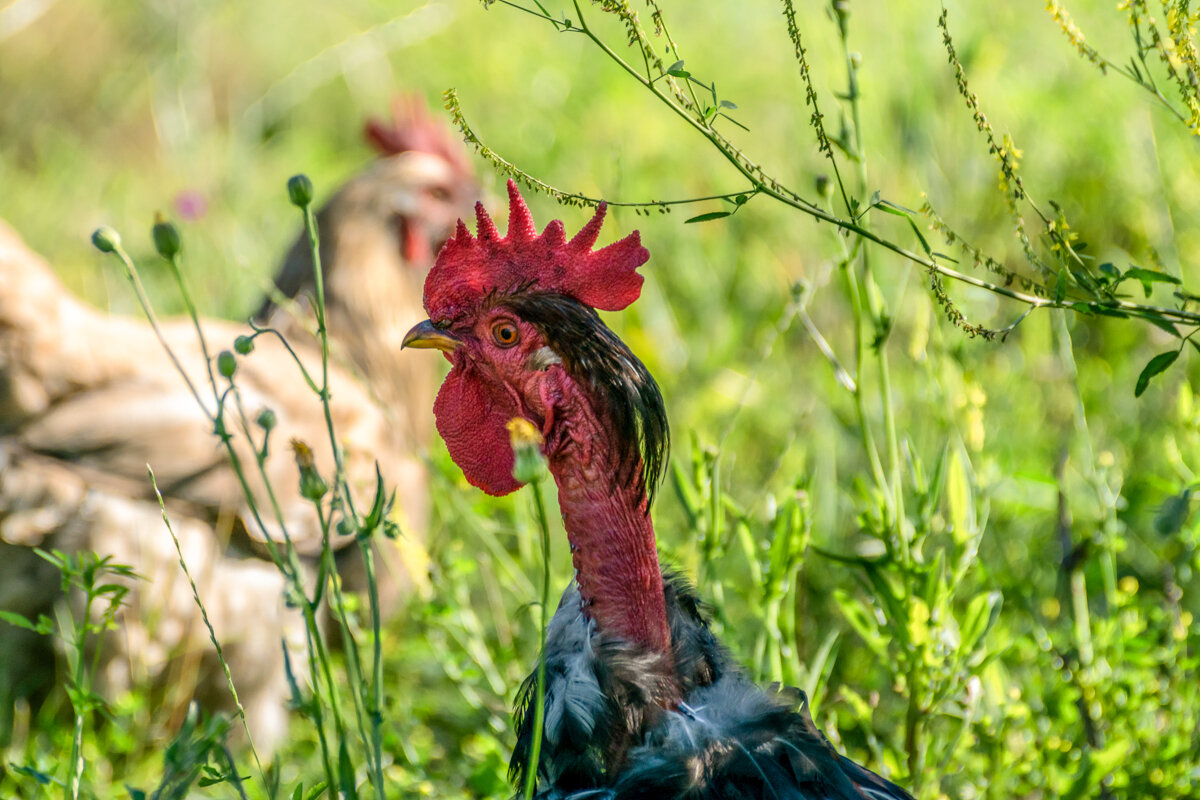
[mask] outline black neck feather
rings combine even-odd
[[[522,318],[537,327],[572,377],[590,387],[597,413],[605,415],[616,437],[621,454],[619,479],[623,482],[636,481],[651,501],[661,480],[669,452],[669,430],[664,401],[657,384],[645,366],[601,319],[595,310],[567,296],[527,291],[507,296],[502,301]]]

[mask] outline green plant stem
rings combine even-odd
[[[328,539],[333,520],[326,518],[318,500],[316,506],[325,539],[322,561],[333,582],[337,616],[346,644],[347,662],[353,684],[352,694],[360,735],[370,754],[372,782],[378,798],[385,797],[382,750],[382,735],[380,713],[383,704],[382,679],[381,625],[378,593],[370,542],[361,545],[367,571],[370,596],[369,601],[373,632],[372,687],[372,703],[370,729],[368,733],[363,693],[366,689],[355,641],[349,628],[339,581],[332,577],[335,570],[332,552]],[[316,295],[317,336],[321,346],[321,381],[319,393],[335,467],[333,486],[334,497],[344,503],[344,512],[359,528],[361,524],[347,480],[343,456],[332,417],[329,382],[329,341],[326,323],[326,306],[318,227],[310,203],[302,205],[304,224],[310,247]],[[321,660],[329,687],[331,708],[339,738],[345,733],[336,691],[320,639],[317,635],[316,640],[321,650]]]
[[[238,773],[237,766],[232,754],[227,746],[222,745],[220,749],[223,756],[230,770],[230,782],[234,784],[235,789],[240,800],[248,800],[241,778]],[[262,778],[264,786],[268,784],[264,773]],[[255,757],[257,761],[257,753]]]
[[[199,393],[173,350],[166,341],[133,261],[123,247],[118,245],[112,250],[124,266],[126,277],[134,288],[135,294],[156,337],[185,383],[200,408],[211,421],[215,421],[215,414],[210,411],[201,398]]]
[[[176,253],[167,259],[195,331],[200,345],[212,393],[216,397],[218,393],[212,362],[209,351],[207,341],[200,323],[198,314],[190,293],[185,284],[180,266],[180,255]]]
[[[1070,589],[1072,604],[1073,625],[1077,649],[1081,668],[1086,669],[1090,667],[1094,660],[1094,651],[1092,642],[1090,617],[1087,593],[1086,579],[1082,569],[1077,567],[1070,572]]]
[[[862,366],[865,360],[866,346],[862,304],[860,296],[859,283],[853,272],[851,255],[843,240],[839,239],[843,248],[843,258],[839,267],[843,280],[845,290],[850,301],[854,328],[854,355],[853,396],[861,441],[874,479],[877,485],[886,487],[887,481],[874,439],[865,404],[864,388],[862,380]],[[885,496],[889,514],[895,514],[892,496],[888,492]],[[887,542],[890,549],[892,543]]]
[[[315,696],[310,705],[310,711],[318,737],[327,784],[326,790],[331,800],[336,800],[338,787],[337,772],[334,766],[325,728],[324,717],[319,700],[319,679],[318,660],[327,664],[324,650],[320,643],[320,633],[315,616],[315,606],[307,600],[303,603],[309,670],[313,683]],[[330,679],[327,684],[333,685]]]
[[[324,539],[321,558],[326,562],[326,573],[332,586],[334,616],[341,630],[348,673],[352,688],[351,692],[360,738],[369,749],[371,774],[377,797],[384,798],[384,789],[381,754],[379,761],[375,759],[376,752],[373,745],[378,731],[375,725],[370,726],[375,730],[368,731],[368,715],[363,696],[366,686],[354,637],[350,627],[340,580],[336,576],[333,549],[329,544],[330,520],[325,514],[320,502],[314,502]],[[340,727],[342,722],[335,709],[335,724]],[[332,698],[335,688],[331,683],[330,692]]]
[[[914,590],[909,585],[914,566],[907,534],[899,446],[886,345],[890,332],[873,273],[870,248],[864,242],[880,243],[870,230],[864,211],[855,246],[851,248],[839,237],[843,250],[843,271],[855,321],[855,388],[856,408],[876,483],[889,511],[891,535],[885,537],[885,545],[891,550],[890,540],[895,542],[901,575],[901,589],[906,597]],[[922,700],[924,680],[922,655],[919,649],[908,654],[907,691],[904,744],[911,787],[915,795],[921,789],[924,748],[923,730],[925,715]],[[848,17],[839,14],[837,19],[847,84],[844,99],[850,108],[852,159],[856,162],[859,190],[865,197],[869,186],[861,121],[859,84],[854,55],[850,51]],[[876,332],[871,349],[875,360],[877,387],[880,401],[888,466],[886,476],[870,433],[870,421],[865,414],[861,376],[866,356],[864,310]],[[861,259],[861,277],[854,272],[855,254]],[[861,201],[856,206],[869,210]]]
[[[94,596],[88,586],[82,622],[74,626],[74,663],[72,669],[72,681],[74,685],[74,695],[71,699],[74,713],[72,741],[65,795],[66,800],[78,800],[80,792],[84,765],[83,752],[83,737],[86,723],[88,699],[91,695],[89,675],[85,667],[85,651],[87,628]]]
[[[147,472],[160,509],[162,518],[175,547],[179,563],[189,584],[195,602],[200,611],[202,619],[225,675],[227,685],[229,689],[254,759],[264,784],[266,783],[265,770],[255,747],[245,714],[244,707],[240,699],[222,647],[209,618],[207,609],[200,596],[198,588],[183,555],[181,545],[168,516],[164,500],[151,467],[147,464]],[[231,768],[236,773],[236,769],[231,763]]]
[[[158,340],[205,416],[209,419],[226,450],[244,496],[251,502],[254,496],[243,468],[224,425],[223,411],[225,394],[216,392],[215,383],[213,387],[216,412],[210,412],[175,353],[162,334],[152,305],[142,283],[137,269],[127,252],[119,244],[113,251],[125,267],[126,276],[133,288],[138,301]],[[248,506],[257,526],[262,533],[267,549],[273,560],[289,579],[299,580],[298,564],[293,560],[288,565],[279,553],[255,503],[247,502]],[[290,542],[278,503],[274,502],[275,512],[286,541],[290,547]],[[188,293],[185,285],[180,281],[180,288],[186,299]],[[274,501],[274,496],[263,472],[264,480]]]
[[[346,476],[343,456],[332,418],[328,377],[329,373],[329,344],[325,313],[325,299],[322,263],[320,255],[319,232],[312,209],[311,203],[306,203],[302,209],[305,229],[308,237],[313,265],[316,296],[317,335],[321,346],[321,361],[322,377],[319,393],[334,460],[336,473],[334,479],[335,491],[339,491],[350,515],[357,518],[352,495],[349,491],[340,491],[346,484]]]
[[[539,661],[538,665],[532,738],[530,750],[530,765],[526,773],[524,796],[526,800],[531,800],[536,789],[540,763],[540,751],[542,742],[545,710],[546,658],[546,638],[549,621],[550,586],[550,537],[549,526],[540,479],[530,482],[541,537],[543,569],[540,615]]]
[[[263,449],[255,446],[249,420],[245,412],[240,393],[231,379],[229,391],[233,396],[240,426],[255,453],[256,467],[284,542],[284,555],[280,555],[274,539],[267,528],[256,503],[240,458],[232,445],[231,437],[227,434],[222,439],[241,488],[270,555],[278,568],[300,594],[304,593],[300,577],[302,570],[286,522],[285,517],[272,483],[266,471],[265,433]],[[218,403],[218,416],[223,425],[226,395],[222,395]]]
[[[1111,610],[1117,606],[1117,571],[1113,540],[1116,524],[1116,507],[1118,499],[1096,470],[1096,459],[1092,445],[1086,410],[1080,389],[1077,365],[1074,358],[1073,341],[1063,313],[1055,313],[1054,330],[1059,343],[1060,358],[1067,371],[1073,402],[1073,419],[1077,441],[1083,449],[1082,471],[1096,496],[1097,501],[1104,515],[1104,521],[1099,527],[1101,532],[1100,565],[1106,607]]]
[[[301,578],[303,571],[291,540],[279,502],[265,468],[265,454],[255,448],[258,469],[284,540],[284,553],[280,552],[259,510],[244,467],[234,447],[225,422],[226,398],[232,393],[243,430],[253,445],[249,423],[234,383],[219,394],[214,378],[212,385],[217,411],[209,411],[175,353],[164,337],[135,265],[125,250],[118,245],[113,251],[125,266],[126,275],[157,338],[199,406],[212,423],[224,447],[255,523],[263,535],[264,542],[272,559],[284,575],[290,590],[305,600],[301,604],[305,622],[310,673],[317,688],[324,677],[337,734],[343,737],[345,729],[326,652],[317,620],[315,601],[308,599]],[[319,260],[316,260],[319,292],[318,311],[323,349],[323,378],[320,392],[340,482],[344,487],[345,481],[328,401],[328,341],[324,333],[323,286],[320,281]],[[339,784],[324,724],[324,717],[319,700],[311,704],[314,726],[317,730],[330,796],[334,797]],[[198,333],[203,336],[186,284],[178,277],[178,283]],[[314,250],[318,247],[315,224],[310,211],[306,206],[306,224]],[[347,491],[347,506],[353,511]],[[305,371],[305,379],[312,382]],[[314,260],[320,256],[314,251]]]
[[[877,300],[878,291],[871,264],[871,250],[867,247],[861,247],[862,281],[867,303],[867,309],[876,331],[874,348],[888,462],[888,478],[880,483],[880,488],[890,499],[895,536],[906,566],[910,559],[908,544],[904,529],[904,500],[901,479],[899,447],[886,346],[890,331],[883,329],[887,322]],[[867,162],[862,134],[859,84],[854,55],[849,48],[849,25],[842,19],[838,26],[846,74],[847,86],[845,98],[851,110],[853,158],[857,166],[859,190],[864,197],[868,191]],[[869,232],[869,223],[864,215],[863,229]]]
[[[259,335],[268,334],[274,335],[289,354],[309,389],[315,394],[319,395],[320,389],[309,373],[303,362],[291,344],[281,332],[275,328],[258,326],[253,319],[248,323],[254,332],[253,338],[257,338]]]
[[[384,706],[382,649],[382,625],[379,594],[375,564],[371,541],[360,536],[358,542],[367,580],[369,606],[372,630],[372,679],[371,683],[372,699],[370,711],[371,734],[370,745],[373,754],[378,796],[379,800],[384,799],[383,764],[383,747],[382,714]]]
[[[881,237],[853,220],[841,218],[804,199],[797,193],[762,173],[761,167],[748,159],[707,121],[696,117],[675,98],[660,89],[655,80],[644,75],[604,42],[586,23],[578,0],[573,1],[580,24],[560,28],[563,32],[582,33],[609,58],[712,144],[731,165],[751,184],[746,193],[763,194],[821,221],[830,223],[942,276],[1036,308],[1086,309],[1098,313],[1116,310],[1138,318],[1158,317],[1186,325],[1200,325],[1200,312],[1140,304],[1114,298],[1109,300],[1057,300],[1018,290],[963,273],[939,263],[933,255],[922,255]],[[547,188],[552,188],[528,175],[510,163],[492,154],[496,162],[512,174]],[[560,26],[562,22],[526,8],[520,9]],[[458,122],[470,140],[478,141],[460,116]],[[557,196],[570,197],[565,193],[554,191]],[[654,203],[629,204],[624,205],[658,205]],[[456,97],[448,93],[453,103],[457,103]]]
[[[314,502],[324,542],[312,598],[308,596],[303,579],[304,572],[289,532],[280,502],[266,469],[268,433],[264,433],[261,447],[257,444],[239,392],[232,378],[223,392],[218,387],[199,316],[184,281],[177,254],[167,259],[198,337],[216,409],[211,412],[163,335],[133,261],[118,243],[112,249],[125,266],[126,274],[157,338],[221,440],[249,510],[271,556],[285,578],[289,595],[301,608],[307,640],[308,665],[315,697],[308,706],[317,732],[329,795],[354,794],[353,775],[348,773],[346,725],[325,642],[317,618],[325,589],[332,584],[330,605],[347,645],[346,656],[359,737],[368,748],[371,780],[377,798],[384,798],[382,717],[383,691],[382,627],[374,555],[348,485],[343,456],[334,427],[329,388],[329,347],[318,232],[310,203],[302,208],[315,269],[317,333],[321,348],[321,378],[318,386],[292,347],[273,329],[253,326],[254,334],[273,333],[281,339],[309,387],[319,395],[335,464],[328,515],[319,500]],[[373,638],[372,678],[368,687],[346,610],[346,602],[336,575],[330,536],[335,508],[340,508],[346,521],[354,524],[367,573]],[[245,467],[232,442],[229,397],[233,397],[233,415],[254,452],[256,468],[282,535],[282,551],[264,521]],[[199,605],[245,727],[245,714],[203,604]],[[71,763],[81,765],[82,733],[85,709],[77,709],[77,745]],[[81,637],[85,632],[74,637],[80,643],[74,669],[75,675],[85,675]],[[336,761],[326,725],[326,702],[339,750]],[[68,800],[78,800],[78,781],[67,780]],[[188,573],[196,602],[200,602],[195,584]],[[158,494],[165,521],[166,515],[162,499]]]

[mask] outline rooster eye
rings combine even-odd
[[[513,322],[506,320],[502,320],[495,323],[492,328],[493,339],[497,345],[503,348],[509,348],[513,346],[518,342],[519,337],[518,330]]]

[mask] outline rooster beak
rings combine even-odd
[[[452,352],[460,346],[461,341],[446,331],[438,329],[431,321],[425,320],[413,327],[405,336],[402,343],[402,348],[437,349],[447,352]]]

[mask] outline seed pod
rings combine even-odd
[[[181,246],[180,236],[175,226],[159,214],[152,229],[152,239],[157,252],[165,259],[169,260],[179,253]]]
[[[305,174],[297,174],[289,179],[287,185],[290,201],[295,205],[302,208],[307,206],[312,202],[313,194],[313,186],[311,181]]]
[[[234,347],[235,352],[241,355],[248,355],[254,350],[254,342],[252,337],[241,335],[235,338]]]
[[[299,487],[301,495],[310,501],[317,502],[328,492],[328,486],[315,467],[313,453],[306,443],[298,439],[292,439],[291,443],[296,463],[300,472]]]
[[[270,431],[277,425],[277,418],[275,412],[268,408],[263,408],[256,417],[256,424],[265,431]]]
[[[218,354],[217,361],[217,368],[220,375],[228,380],[232,379],[237,369],[237,363],[235,355],[231,352],[227,350],[223,350]]]
[[[119,247],[121,242],[119,234],[113,229],[107,226],[102,226],[94,231],[91,238],[93,245],[102,252],[107,253],[113,252]]]

